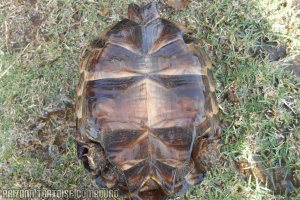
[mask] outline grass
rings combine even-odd
[[[300,13],[297,1],[269,0],[245,1],[231,0],[213,1],[204,0],[202,1],[193,1],[183,10],[175,11],[162,3],[159,4],[165,12],[161,13],[164,17],[184,24],[211,57],[217,86],[217,94],[224,128],[222,152],[225,162],[223,166],[210,172],[202,184],[189,191],[184,198],[196,199],[285,199],[287,194],[276,194],[257,178],[244,175],[237,170],[235,164],[244,161],[252,163],[255,156],[259,156],[269,174],[279,169],[284,169],[284,173],[292,173],[300,179],[300,127],[299,123],[300,109],[299,78],[287,71],[285,61],[298,54],[300,49]],[[53,189],[70,189],[97,188],[85,171],[77,159],[73,134],[74,130],[73,118],[66,119],[67,114],[50,116],[48,121],[37,120],[47,111],[52,111],[65,106],[75,98],[75,90],[78,79],[77,67],[82,51],[101,30],[125,16],[128,3],[133,1],[77,1],[65,0],[41,1],[37,0],[25,1],[8,1],[0,2],[0,21],[2,25],[0,41],[0,147],[0,188],[39,187]],[[268,57],[269,51],[263,47],[274,43],[287,46],[287,54],[278,61],[269,62]],[[300,199],[299,187],[287,198]]]

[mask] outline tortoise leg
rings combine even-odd
[[[194,161],[195,166],[199,174],[200,173],[204,173],[209,170],[213,167],[221,165],[220,164],[220,156],[221,158],[220,147],[221,147],[220,140],[221,132],[219,128],[217,128],[217,130],[213,133],[209,135],[212,136],[208,138],[198,137],[196,145],[195,145],[192,153],[192,157]]]
[[[78,156],[83,162],[84,165],[86,169],[96,175],[102,171],[103,171],[107,163],[107,162],[105,158],[104,152],[100,144],[94,143],[96,142],[86,143],[82,143],[78,142],[77,144],[77,148]]]
[[[84,166],[94,177],[98,185],[105,188],[111,188],[115,186],[117,179],[117,178],[114,173],[110,168],[110,164],[106,158],[105,155],[104,151],[101,145],[98,143],[91,141],[86,142],[78,141],[77,139],[77,150],[78,156],[82,161]]]

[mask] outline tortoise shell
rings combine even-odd
[[[184,39],[182,31],[172,22],[159,17],[155,3],[151,3],[141,7],[131,3],[128,8],[128,18],[121,21],[100,34],[100,38],[91,47],[82,60],[80,66],[80,79],[77,92],[77,130],[76,135],[78,155],[85,167],[94,177],[99,186],[118,190],[119,194],[128,198],[147,199],[163,199],[168,196],[179,195],[185,192],[192,186],[198,184],[203,180],[205,172],[211,168],[219,157],[219,144],[220,130],[218,124],[218,106],[214,92],[215,88],[211,73],[211,63],[205,53],[193,44],[188,44]]]

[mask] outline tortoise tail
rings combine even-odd
[[[136,22],[137,23],[142,24],[146,24],[146,23],[155,19],[159,17],[159,15],[157,9],[157,5],[155,2],[151,2],[151,3],[145,5],[141,7],[133,3],[128,6],[128,19],[129,19]]]

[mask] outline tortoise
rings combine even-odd
[[[80,78],[77,90],[76,113],[76,136],[78,157],[100,187],[118,190],[123,197],[131,199],[164,199],[169,196],[180,195],[186,192],[190,187],[201,183],[206,172],[217,163],[220,155],[220,144],[221,131],[218,118],[218,106],[215,93],[215,86],[211,71],[212,66],[208,57],[195,42],[187,38],[176,23],[159,17],[156,3],[150,3],[140,7],[135,4],[128,5],[128,19],[124,19],[102,32],[96,40],[85,53],[80,64]]]

